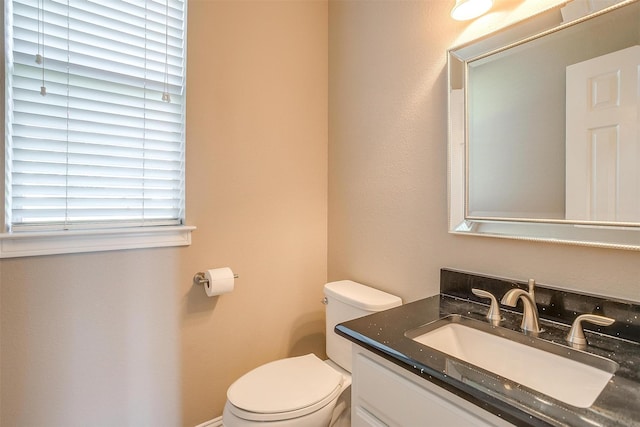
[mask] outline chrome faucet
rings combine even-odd
[[[530,279],[528,283],[529,290],[528,292],[518,288],[511,289],[502,298],[501,303],[512,307],[516,306],[518,299],[521,299],[523,303],[523,317],[521,325],[521,330],[528,332],[537,333],[541,332],[539,325],[539,318],[537,306],[535,300],[535,292],[534,294],[535,283],[535,279]]]

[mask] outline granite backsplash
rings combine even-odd
[[[615,323],[610,326],[599,326],[583,321],[583,329],[640,343],[640,304],[598,296],[581,294],[556,288],[542,284],[536,284],[535,291],[535,296],[540,318],[565,324],[570,326],[576,317],[582,314],[597,314],[615,319]],[[440,286],[441,294],[472,301],[487,304],[489,300],[475,296],[471,291],[472,287],[485,290],[493,294],[499,301],[508,290],[515,287],[527,290],[528,286],[526,282],[488,276],[445,268],[441,269]],[[501,309],[505,309],[522,313],[522,306],[520,302],[516,308],[501,306]]]

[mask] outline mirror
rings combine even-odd
[[[454,233],[547,241],[640,250],[640,0],[627,0],[569,21],[575,7],[570,3],[549,10],[476,41],[448,51],[449,76],[449,159],[450,231]]]

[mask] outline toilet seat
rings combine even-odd
[[[261,366],[249,372],[232,384],[227,393],[228,403],[228,408],[233,414],[242,419],[254,421],[265,421],[284,420],[303,416],[314,412],[328,404],[340,394],[342,388],[343,376],[313,354],[278,360]]]

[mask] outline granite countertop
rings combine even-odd
[[[585,334],[590,345],[583,351],[618,362],[619,368],[592,406],[588,408],[575,407],[454,358],[418,343],[405,336],[405,332],[452,315],[457,315],[486,322],[487,305],[475,300],[473,295],[463,298],[464,290],[441,283],[441,294],[340,324],[335,327],[337,333],[415,374],[420,376],[512,423],[521,426],[640,426],[640,341],[637,336],[640,310],[637,305],[614,302],[612,306],[590,296],[580,297],[581,305],[586,301],[597,305],[585,310],[595,312],[604,307],[605,315],[615,317],[618,325],[614,328],[602,327],[592,332],[585,328]],[[537,337],[566,347],[565,338],[571,323],[563,323],[565,315],[549,309],[555,304],[544,304],[545,293],[561,292],[543,288],[536,296],[541,318],[539,323],[544,330]],[[443,270],[443,274],[453,277],[453,282],[465,283],[463,287],[483,287],[492,289],[500,299],[503,293],[496,292],[495,283],[488,283],[484,277],[469,280],[466,273]],[[520,332],[522,314],[500,308],[504,319],[498,327]],[[563,296],[550,298],[557,303],[564,298],[564,306],[575,305],[571,300],[575,296],[563,292]],[[451,375],[451,365],[456,365],[463,376]],[[507,282],[508,287],[525,287],[523,283]],[[568,315],[572,318],[581,313],[570,309]],[[566,346],[568,353],[578,351]]]

